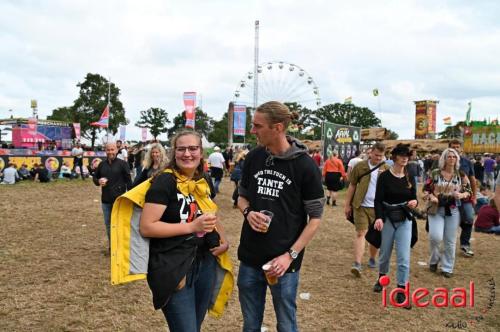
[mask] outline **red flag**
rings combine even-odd
[[[108,128],[109,122],[109,105],[106,105],[106,106],[99,120],[99,121],[91,123],[90,125],[100,127]]]
[[[195,128],[195,114],[196,96],[196,92],[184,92],[183,96],[184,102],[185,112],[186,122],[185,127]]]

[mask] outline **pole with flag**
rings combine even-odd
[[[373,92],[373,96],[377,98],[378,111],[380,114],[381,110],[381,106],[379,94],[379,90],[380,89],[376,88],[374,90],[373,88],[372,94]]]
[[[450,116],[443,118],[444,125],[449,126],[453,125],[452,124],[452,121]]]
[[[468,109],[466,113],[466,118],[465,122],[468,127],[470,124],[471,108],[471,103],[473,102],[469,101],[468,104]]]

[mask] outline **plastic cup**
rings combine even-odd
[[[274,215],[275,214],[271,211],[267,210],[261,210],[260,213],[264,214],[266,217],[265,221],[266,229],[262,232],[266,233],[268,233],[267,232],[269,228]]]
[[[274,276],[269,276],[267,272],[267,271],[271,270],[272,266],[270,263],[267,263],[262,266],[262,269],[266,278],[267,283],[271,286],[277,284],[278,282],[278,277]]]

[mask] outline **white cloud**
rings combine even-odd
[[[220,118],[227,108],[239,81],[253,66],[254,19],[260,19],[260,62],[282,60],[302,66],[318,84],[323,104],[341,101],[351,95],[355,104],[368,107],[377,112],[384,124],[408,139],[414,135],[414,100],[433,98],[438,100],[438,130],[442,129],[442,117],[452,116],[453,120],[463,119],[468,101],[473,100],[473,115],[496,117],[498,111],[500,83],[500,25],[497,19],[500,7],[495,1],[468,2],[464,1],[386,1],[382,3],[370,1],[259,1],[251,2],[219,1],[202,2],[198,1],[62,1],[35,2],[27,1],[9,1],[0,3],[0,42],[3,48],[0,58],[0,118],[7,116],[10,108],[19,116],[29,116],[29,99],[38,99],[41,117],[49,116],[53,109],[71,104],[78,94],[76,85],[90,71],[110,78],[121,90],[121,99],[132,124],[138,120],[139,111],[154,106],[166,108],[172,118],[182,110],[182,92],[194,90],[203,94],[203,108],[213,117]],[[380,107],[371,92],[376,86],[380,91]],[[128,132],[135,138],[140,138],[140,131],[129,127]]]

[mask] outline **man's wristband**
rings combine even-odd
[[[251,206],[248,206],[242,211],[244,212],[242,212],[245,219],[246,221],[248,214],[252,211],[250,207]]]

